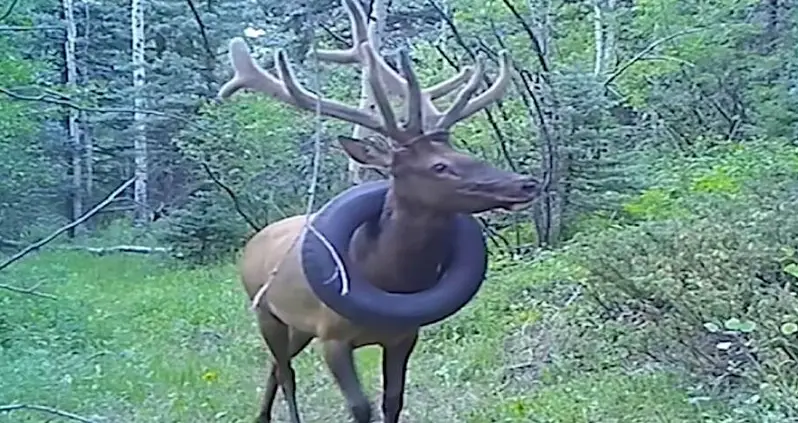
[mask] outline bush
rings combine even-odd
[[[230,204],[230,200],[216,190],[196,192],[185,206],[172,213],[167,220],[165,229],[160,235],[161,241],[172,249],[173,253],[192,264],[207,264],[230,256],[242,248],[248,236],[251,232],[249,226]]]
[[[795,415],[798,411],[798,303],[793,287],[798,281],[798,213],[798,187],[789,181],[760,180],[733,195],[695,194],[682,203],[689,213],[678,219],[664,219],[606,231],[599,235],[583,237],[569,250],[589,274],[584,280],[585,289],[601,312],[602,320],[621,324],[627,328],[627,347],[640,354],[682,367],[712,382],[713,388],[753,388],[762,391],[751,401],[756,402],[768,392],[778,394],[778,398],[768,394],[769,403],[783,415]]]

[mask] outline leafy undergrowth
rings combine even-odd
[[[42,253],[8,269],[9,282],[23,286],[42,284],[40,289],[59,297],[55,300],[0,292],[0,403],[40,404],[67,410],[103,422],[251,422],[257,410],[266,371],[266,355],[232,265],[186,270],[147,257],[111,256],[96,258],[76,252]],[[405,412],[406,422],[609,422],[700,421],[719,414],[704,403],[699,407],[690,403],[681,378],[656,367],[631,366],[612,345],[611,334],[571,324],[566,316],[577,314],[583,297],[576,285],[561,276],[580,272],[553,255],[534,264],[519,265],[500,261],[477,299],[453,318],[424,332],[422,342],[411,360]],[[349,421],[344,404],[314,345],[296,359],[300,407],[305,421]],[[358,351],[359,368],[369,396],[379,398],[379,349],[371,348]],[[0,415],[0,422],[41,422],[53,417],[38,412],[22,410]],[[285,407],[278,398],[276,413],[285,422]]]

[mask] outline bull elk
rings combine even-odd
[[[530,204],[540,193],[537,179],[505,171],[452,148],[448,132],[454,124],[482,110],[503,95],[510,80],[510,59],[505,52],[500,53],[500,74],[491,86],[475,97],[484,73],[480,64],[428,89],[421,88],[406,51],[399,52],[401,74],[395,71],[374,51],[364,12],[356,0],[343,0],[352,25],[353,46],[346,50],[318,50],[318,59],[333,63],[357,64],[363,68],[371,91],[371,103],[361,109],[318,96],[306,90],[296,80],[282,49],[274,53],[278,76],[270,74],[255,63],[245,42],[238,37],[230,41],[230,59],[236,75],[219,89],[219,97],[223,100],[242,88],[261,93],[300,109],[324,115],[364,127],[381,136],[358,139],[340,136],[338,140],[345,153],[363,165],[387,169],[390,177],[381,188],[361,188],[379,199],[374,218],[356,221],[340,247],[353,283],[347,296],[338,295],[339,305],[350,301],[368,304],[357,290],[382,293],[367,308],[371,313],[344,313],[345,306],[336,307],[319,295],[323,288],[308,275],[320,259],[308,264],[302,253],[308,236],[306,219],[319,219],[324,212],[289,217],[268,225],[246,243],[240,265],[241,279],[256,312],[260,332],[274,358],[257,423],[270,422],[278,384],[283,392],[292,423],[301,423],[295,396],[295,374],[290,361],[316,337],[322,345],[323,356],[357,423],[371,422],[371,406],[361,387],[353,361],[353,349],[368,345],[381,345],[383,382],[382,411],[384,423],[397,423],[402,409],[408,360],[416,344],[420,327],[460,309],[473,293],[460,295],[460,303],[448,311],[426,320],[392,318],[391,307],[435,309],[434,300],[414,302],[421,294],[435,289],[453,253],[453,227],[475,228],[480,241],[471,271],[480,282],[484,276],[484,239],[471,214],[494,209],[517,210]],[[405,103],[405,118],[398,122],[389,102],[388,94],[399,95]],[[431,101],[453,92],[465,83],[447,111],[440,111]],[[358,213],[355,206],[326,221],[334,229]],[[447,287],[473,291],[478,283],[461,289],[456,279]],[[366,282],[354,286],[355,278]],[[438,300],[449,294],[438,292]]]

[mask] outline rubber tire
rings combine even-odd
[[[343,262],[349,279],[349,293],[341,296],[341,279],[332,256],[320,239],[310,231],[305,231],[301,243],[301,261],[305,275],[318,298],[334,311],[349,320],[358,324],[385,330],[396,330],[416,328],[441,321],[463,308],[476,294],[484,281],[487,269],[487,248],[480,224],[471,214],[459,214],[455,216],[452,251],[451,258],[438,284],[428,290],[415,293],[392,293],[381,290],[368,283],[349,260],[348,251],[350,240],[357,227],[370,219],[378,219],[389,185],[388,181],[382,180],[361,184],[348,189],[332,199],[312,220],[314,226],[332,245]]]

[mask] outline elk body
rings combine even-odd
[[[371,46],[364,13],[356,0],[344,0],[352,25],[353,45],[349,50],[317,51],[319,59],[340,64],[358,64],[365,69],[372,95],[367,106],[360,109],[314,95],[297,83],[282,51],[276,52],[277,77],[266,72],[253,61],[244,40],[236,38],[230,42],[230,57],[236,75],[219,90],[222,99],[243,88],[258,92],[313,113],[319,101],[321,114],[365,127],[382,136],[357,139],[339,136],[339,142],[346,153],[364,165],[387,169],[391,180],[378,221],[365,224],[354,232],[347,254],[368,282],[388,292],[413,293],[435,286],[449,243],[447,232],[456,213],[477,213],[492,209],[515,210],[531,203],[540,191],[536,179],[501,170],[451,147],[448,130],[457,122],[467,118],[502,97],[510,80],[509,57],[502,51],[500,75],[488,89],[474,97],[482,77],[481,64],[429,89],[421,89],[406,52],[400,54],[401,75],[390,68]],[[274,359],[257,422],[269,423],[278,386],[282,388],[292,423],[301,423],[295,396],[295,375],[290,361],[316,337],[321,343],[325,362],[347,402],[356,423],[371,422],[371,406],[360,385],[353,360],[353,349],[374,344],[382,346],[383,397],[382,410],[384,423],[397,423],[402,409],[408,360],[418,340],[419,327],[377,331],[364,322],[346,320],[326,305],[313,292],[302,267],[298,239],[304,229],[307,216],[299,215],[274,222],[257,233],[246,245],[240,266],[243,285],[251,300],[263,290],[255,306],[260,331]],[[431,101],[463,86],[448,110],[440,112]],[[400,96],[406,105],[404,119],[399,123],[387,99],[390,94]]]

